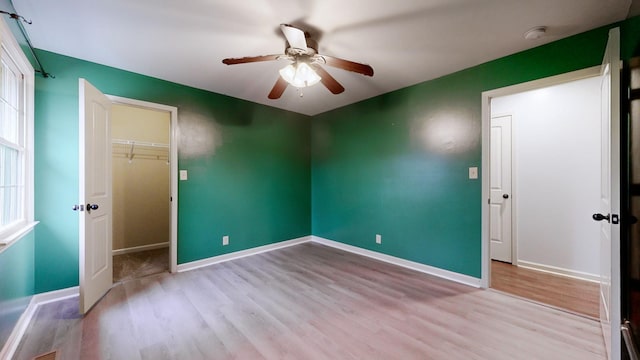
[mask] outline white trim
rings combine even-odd
[[[466,275],[411,261],[385,254],[338,242],[331,240],[315,236],[311,236],[311,241],[320,244],[328,246],[352,253],[382,261],[398,266],[410,269],[462,284],[477,288],[481,287],[480,279]]]
[[[178,271],[177,258],[178,226],[178,154],[178,109],[177,107],[111,95],[106,96],[115,104],[120,104],[169,112],[171,117],[170,124],[170,146],[169,150],[170,174],[171,199],[170,240],[169,244],[170,252],[169,271],[173,273]]]
[[[33,221],[25,224],[20,229],[1,241],[0,242],[0,253],[6,251],[10,246],[14,244],[19,240],[25,237],[39,222],[37,221]]]
[[[505,87],[483,92],[483,98],[486,96],[491,98],[504,96],[538,89],[563,84],[569,82],[595,77],[600,75],[601,64],[591,67],[566,73],[548,77]]]
[[[12,60],[18,70],[24,77],[24,88],[22,92],[24,104],[24,129],[25,135],[24,144],[20,144],[24,149],[24,169],[21,171],[24,177],[23,218],[14,226],[8,227],[1,233],[3,249],[7,248],[33,227],[31,223],[34,222],[34,110],[35,86],[35,72],[31,64],[27,58],[3,17],[0,20],[0,47],[4,48],[8,57]]]
[[[481,109],[482,122],[481,131],[481,201],[481,280],[480,284],[482,288],[488,288],[490,279],[490,223],[490,219],[489,215],[490,209],[488,205],[490,198],[490,150],[491,112],[490,108],[491,98],[486,92],[482,92]]]
[[[527,261],[522,260],[518,260],[518,264],[517,266],[528,269],[552,274],[565,277],[581,280],[598,283],[600,283],[600,277],[598,274],[594,274],[580,271],[563,268]]]
[[[39,306],[42,305],[76,296],[79,296],[79,286],[74,286],[76,287],[72,287],[53,291],[42,293],[37,294],[33,296],[35,304]]]
[[[27,307],[20,317],[0,352],[0,359],[11,359],[14,355],[17,348],[39,306],[52,302],[65,299],[79,295],[79,287],[75,287],[64,289],[39,294],[32,296],[30,301]]]
[[[3,347],[0,351],[0,359],[12,359],[15,352],[35,313],[37,306],[34,301],[34,297],[32,297],[27,307],[22,314],[18,320]]]
[[[492,98],[504,96],[561,84],[569,82],[588,78],[600,75],[600,65],[584,69],[514,85],[488,91],[482,92],[481,96],[482,118],[482,156],[481,160],[482,172],[482,197],[481,202],[482,206],[481,217],[481,279],[480,283],[482,288],[488,288],[490,283],[490,269],[489,210],[486,203],[489,198],[490,186],[489,182],[490,162],[489,156],[490,152],[489,142],[490,136],[491,102]]]
[[[372,251],[320,237],[311,235],[294,239],[222,255],[212,257],[178,265],[178,272],[188,271],[215,264],[275,250],[297,245],[308,242],[313,242],[363,256],[386,262],[395,265],[428,274],[459,283],[477,288],[481,287],[480,279],[427,265],[411,261],[385,254]]]
[[[161,243],[158,243],[138,246],[126,248],[119,249],[115,249],[111,252],[113,256],[125,254],[145,251],[158,249],[168,247],[170,246],[170,242],[165,242]]]
[[[311,240],[311,236],[307,236],[298,238],[275,243],[270,244],[253,248],[230,253],[212,257],[178,265],[177,270],[178,272],[182,272],[192,270],[211,265],[241,258],[258,254],[284,248],[308,242]]]

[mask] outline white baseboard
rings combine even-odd
[[[22,314],[18,320],[9,336],[4,345],[0,351],[0,359],[4,360],[12,358],[35,312],[34,298],[32,297],[27,307]]]
[[[38,306],[55,301],[56,301],[79,295],[79,287],[75,287],[33,295],[27,307],[19,319],[6,342],[0,351],[0,359],[11,359],[13,356],[32,319],[36,312]]]
[[[600,281],[600,277],[599,275],[568,269],[547,265],[522,260],[518,260],[517,266],[524,268],[543,272],[575,279],[582,280],[599,283]]]
[[[481,283],[481,279],[430,266],[381,253],[353,246],[327,239],[315,236],[311,236],[311,241],[314,242],[342,250],[360,255],[372,258],[399,266],[417,271],[435,276],[452,281],[477,288],[480,288]]]
[[[79,286],[74,286],[76,287],[72,287],[53,291],[37,294],[33,297],[37,306],[42,305],[52,302],[66,299],[75,296],[79,296]]]
[[[167,247],[169,247],[169,242],[165,242],[161,243],[157,243],[155,244],[144,245],[133,247],[119,249],[115,249],[112,251],[112,255],[120,255],[124,254],[137,252],[157,249]]]
[[[221,255],[208,258],[178,265],[176,271],[181,272],[192,270],[203,267],[223,262],[241,258],[261,253],[296,245],[310,241],[311,236],[306,236],[298,238],[275,243],[258,247]]]
[[[452,281],[477,288],[479,288],[481,279],[453,272],[411,261],[353,246],[327,239],[315,236],[308,236],[299,238],[226,254],[178,265],[178,272],[183,272],[219,263],[287,247],[309,242],[314,242],[356,254],[372,258],[399,266],[435,276]]]

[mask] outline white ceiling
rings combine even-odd
[[[629,12],[631,0],[265,0],[102,0],[13,0],[16,11],[34,24],[25,26],[34,46],[46,50],[299,113],[313,115],[434,78],[626,18]],[[286,61],[276,61],[228,66],[221,63],[222,58],[275,54],[284,52],[284,39],[278,28],[282,22],[302,26],[319,40],[319,53],[370,64],[376,73],[372,78],[334,68],[325,67],[347,90],[335,96],[320,84],[303,90],[303,98],[290,86],[279,100],[269,100],[267,96]],[[524,40],[523,35],[528,29],[540,25],[548,27],[548,36],[537,40]]]

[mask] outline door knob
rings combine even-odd
[[[89,204],[89,202],[86,206],[87,210],[96,210],[100,207],[96,204]]]
[[[509,195],[508,194],[504,194],[501,196],[505,199],[508,199],[509,197]]]
[[[79,205],[75,204],[72,208],[73,211],[84,211],[84,207],[83,205]]]
[[[598,221],[607,220],[605,221],[610,222],[610,217],[608,213],[606,216],[599,213],[597,213],[592,215],[593,220]]]

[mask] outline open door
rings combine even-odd
[[[512,215],[510,194],[512,196],[511,176],[512,154],[511,115],[492,117],[490,135],[490,158],[491,162],[490,175],[490,197],[489,201],[490,211],[490,247],[491,259],[508,263],[512,263]]]
[[[79,237],[80,311],[83,315],[111,288],[113,272],[112,265],[112,214],[111,143],[111,101],[97,89],[84,79],[79,79],[79,193],[80,205],[76,207],[80,215]]]
[[[620,228],[619,224],[620,204],[620,50],[620,37],[619,28],[609,31],[609,37],[601,69],[602,129],[601,156],[601,192],[599,212],[593,215],[593,219],[601,222],[600,241],[601,249],[600,316],[604,339],[609,359],[620,359],[621,355],[620,329],[621,323],[620,292]]]

